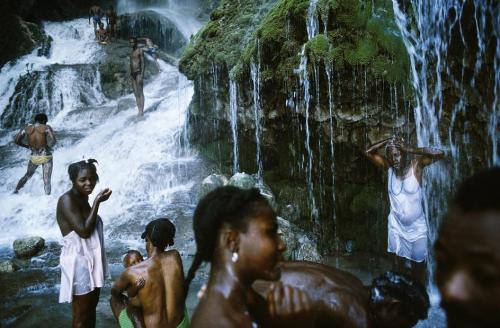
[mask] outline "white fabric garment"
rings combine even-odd
[[[425,260],[427,255],[427,226],[422,201],[422,190],[416,177],[412,166],[408,176],[401,180],[397,178],[395,173],[392,168],[389,168],[388,175],[388,191],[390,202],[390,213],[388,217],[388,251],[397,255],[417,262],[421,262]]]
[[[61,276],[61,283],[59,297],[59,303],[72,302],[72,295],[83,295],[91,292],[96,288],[100,288],[104,286],[104,279],[108,276],[108,271],[104,247],[103,228],[103,224],[100,218],[97,218],[96,227],[89,238],[81,238],[74,230],[63,238],[63,245],[60,258]]]

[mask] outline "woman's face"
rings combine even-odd
[[[96,175],[90,170],[88,169],[81,169],[78,174],[74,182],[73,183],[74,188],[81,194],[87,196],[91,194],[95,187],[97,179]]]
[[[238,255],[239,259],[237,262],[239,272],[243,275],[245,280],[250,283],[257,279],[270,280],[276,280],[280,278],[280,270],[277,265],[281,257],[281,253],[286,249],[285,245],[278,233],[278,227],[276,217],[274,212],[269,206],[265,206],[260,210],[259,214],[252,218],[248,219],[247,232],[239,232]]]
[[[396,147],[389,147],[386,152],[387,158],[388,161],[390,166],[397,170],[401,169],[403,165],[404,160],[401,150]]]

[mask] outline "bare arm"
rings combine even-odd
[[[124,302],[128,305],[128,297],[123,293],[128,290],[131,285],[128,275],[128,271],[126,269],[120,276],[113,284],[112,288],[111,289],[111,297],[115,299],[120,302]]]
[[[139,57],[140,59],[141,74],[143,77],[144,79],[145,64],[144,59],[144,55],[142,50],[141,49]]]
[[[371,145],[366,149],[364,153],[367,158],[376,166],[382,169],[386,169],[390,166],[389,165],[386,159],[382,156],[376,153],[380,148],[384,147],[391,138],[389,138],[378,142]]]
[[[410,154],[418,155],[417,162],[420,167],[424,167],[431,164],[436,161],[441,160],[444,156],[444,151],[438,149],[426,147],[416,148],[410,147],[406,145],[402,147],[402,150]]]
[[[82,218],[80,214],[80,210],[69,196],[60,198],[58,206],[62,211],[62,215],[72,230],[76,232],[81,238],[89,238],[94,230],[96,225],[98,209],[101,202],[107,200],[111,194],[111,190],[107,188],[100,192],[94,201],[93,205],[87,218]]]
[[[15,137],[14,141],[15,143],[16,144],[22,147],[30,149],[28,148],[30,148],[28,144],[23,143],[23,138],[25,137],[26,133],[24,128],[20,130]]]
[[[181,321],[183,314],[185,289],[184,280],[184,275],[181,257],[177,251],[170,251],[172,254],[168,264],[168,271],[170,272],[166,277],[165,287],[167,291],[166,303],[168,326],[175,328],[177,324]]]

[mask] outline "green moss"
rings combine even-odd
[[[328,56],[329,48],[329,44],[328,39],[322,34],[320,34],[310,40],[306,43],[306,49],[308,53],[309,56],[316,60],[320,60],[321,58],[325,58]]]
[[[356,65],[360,64],[365,65],[369,64],[374,57],[378,54],[378,47],[376,43],[369,37],[364,37],[357,43],[356,48],[346,51],[346,59],[348,63],[352,65]]]

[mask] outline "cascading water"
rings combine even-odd
[[[254,121],[255,127],[256,149],[257,175],[260,184],[263,182],[263,167],[261,149],[261,121],[260,114],[261,116],[260,87],[260,56],[256,64],[253,60],[250,67],[251,69],[251,76],[253,87],[253,99]]]
[[[230,107],[230,122],[232,134],[233,148],[233,174],[239,172],[239,160],[238,137],[238,121],[237,112],[238,108],[237,101],[237,85],[234,79],[230,79],[230,87],[229,91],[230,101],[229,105]]]
[[[479,98],[478,109],[489,115],[489,126],[478,136],[489,136],[489,142],[492,149],[486,156],[485,164],[498,165],[498,142],[500,138],[498,122],[498,102],[500,91],[500,46],[500,10],[495,1],[427,0],[412,0],[408,10],[413,10],[407,15],[396,0],[392,0],[396,22],[400,30],[410,58],[410,75],[415,94],[415,105],[414,112],[418,145],[438,147],[448,151],[450,165],[436,163],[427,168],[423,186],[425,194],[425,208],[429,229],[429,236],[432,244],[435,240],[441,218],[446,211],[448,199],[453,185],[465,176],[481,168],[481,166],[471,166],[470,157],[470,132],[467,114],[468,108]],[[462,58],[454,61],[460,63],[458,70],[450,57],[453,42],[455,48],[462,48]],[[489,80],[484,77],[484,72],[493,71],[494,86],[480,88],[477,83]],[[459,100],[450,104],[443,93],[452,88]],[[448,134],[439,129],[445,124],[446,111],[451,112]],[[473,6],[474,19],[464,17],[467,6]],[[473,29],[469,27],[469,31],[475,31],[475,37],[466,36],[465,24],[473,24]],[[488,61],[488,49],[492,44],[496,44],[496,48],[493,52],[493,59]],[[431,277],[434,266],[434,258],[430,255],[428,263]],[[482,92],[488,89],[493,89],[493,97]],[[468,62],[472,63],[472,70],[465,67]],[[493,33],[487,33],[487,26],[491,26]],[[431,291],[434,285],[430,283]],[[411,14],[412,20],[408,18]]]

